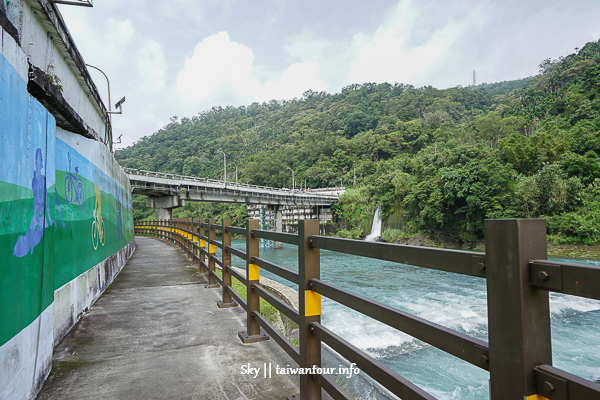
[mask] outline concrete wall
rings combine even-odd
[[[74,110],[101,139],[107,136],[103,105],[96,102],[89,92],[96,91],[95,87],[89,88],[81,76],[77,63],[66,51],[62,36],[69,35],[67,31],[48,29],[49,20],[53,15],[48,16],[43,13],[50,7],[46,1],[28,0],[17,0],[11,2],[6,8],[9,18],[18,31],[23,51],[30,63],[48,74],[59,78],[62,89],[61,94]],[[105,88],[106,82],[100,82],[101,87]],[[76,48],[72,50],[77,52]]]
[[[56,117],[28,92],[28,56],[37,53],[30,48],[26,53],[13,34],[8,34],[3,24],[0,34],[0,195],[0,399],[33,399],[50,371],[53,347],[77,321],[116,276],[135,249],[129,181],[105,144],[57,127]],[[33,42],[28,40],[41,40],[42,34],[35,31],[41,26],[26,2],[12,2],[8,7],[21,5],[22,24],[19,28],[21,42],[43,50],[50,45],[47,41]],[[102,113],[98,112],[85,122],[102,121]],[[54,65],[64,65],[69,63],[55,54]],[[103,108],[88,104],[90,110]],[[79,105],[75,95],[70,101]],[[86,105],[80,112],[85,115]]]

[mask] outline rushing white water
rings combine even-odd
[[[326,251],[321,250],[321,278],[338,286],[482,340],[487,341],[487,293],[484,279]],[[441,400],[480,400],[489,398],[489,373],[409,336],[324,297],[322,301],[322,321],[323,325]],[[554,366],[590,380],[600,380],[600,342],[597,337],[600,330],[600,301],[552,293],[550,297],[553,361]],[[285,244],[283,249],[261,251],[261,257],[292,270],[297,270],[297,248]],[[357,398],[382,398],[372,393],[372,386],[357,383],[355,378],[350,387]],[[298,289],[294,285],[266,271],[261,271],[265,276]],[[583,261],[583,263],[600,266],[600,261]]]
[[[372,225],[371,232],[370,234],[366,236],[365,240],[368,241],[377,241],[381,236],[382,225],[381,214],[381,209],[382,208],[378,207],[375,212],[373,219]]]

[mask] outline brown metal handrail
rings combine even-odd
[[[361,240],[347,239],[319,236],[311,236],[311,246],[316,248],[382,260],[396,262],[421,267],[479,277],[485,277],[485,255],[464,251],[422,247],[374,242],[368,242]]]
[[[489,370],[488,362],[489,356],[488,343],[451,329],[378,302],[316,279],[310,280],[312,290],[352,309],[416,338],[485,370]]]
[[[325,343],[402,399],[434,399],[430,395],[321,325],[319,308],[317,317],[308,317],[308,291],[324,296],[410,335],[489,372],[491,399],[524,397],[537,394],[551,400],[600,399],[600,385],[551,366],[548,295],[550,291],[600,300],[600,267],[546,260],[545,225],[544,220],[486,220],[486,255],[464,251],[417,247],[325,237],[317,235],[313,224],[304,226],[306,221],[301,221],[298,235],[259,230],[257,220],[249,221],[247,228],[231,227],[227,219],[219,226],[211,219],[206,224],[203,220],[147,221],[136,224],[136,233],[165,238],[192,255],[194,262],[209,271],[209,279],[223,284],[223,300],[218,306],[240,305],[247,311],[248,331],[240,333],[241,340],[256,341],[272,338],[302,367],[309,368],[320,363],[320,343]],[[488,289],[490,344],[322,281],[319,276],[319,249],[327,250],[467,275],[486,278]],[[257,243],[259,238],[298,245],[299,251],[299,273],[294,272],[259,257]],[[259,267],[299,285],[300,311],[296,311],[264,289],[258,282]],[[301,330],[300,349],[296,348],[261,315],[258,306],[258,298],[262,298],[299,325]],[[317,374],[309,378],[300,375],[301,397],[320,400],[322,388],[337,400],[350,398],[338,384],[329,377]],[[226,276],[233,276],[246,286],[249,301],[245,301],[226,283]],[[246,260],[246,278],[230,267],[231,254]],[[231,247],[231,233],[246,236],[246,252]],[[199,244],[222,247],[222,261]],[[222,243],[215,241],[214,230],[220,228],[224,235]],[[215,264],[222,266],[223,279],[215,273]],[[303,329],[310,335],[302,337]],[[208,266],[203,260],[208,255]]]

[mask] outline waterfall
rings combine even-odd
[[[382,208],[378,207],[375,212],[373,219],[371,233],[364,239],[367,241],[377,241],[381,238],[382,222],[381,217],[380,219],[381,209]]]

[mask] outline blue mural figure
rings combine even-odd
[[[82,180],[81,178],[77,176],[78,170],[77,166],[74,167],[75,171],[75,174],[71,173],[71,157],[68,151],[68,165],[69,170],[66,175],[65,180],[65,198],[69,204],[74,203],[79,205],[80,209],[83,209],[84,200],[84,196]]]
[[[54,221],[51,219],[49,205],[48,196],[46,188],[46,178],[42,173],[43,160],[42,155],[41,148],[37,148],[35,156],[35,165],[36,167],[32,181],[32,186],[34,201],[34,212],[28,230],[24,236],[19,236],[13,251],[13,255],[17,257],[22,257],[33,252],[34,247],[39,243],[44,234],[44,229],[50,225],[54,225]],[[44,209],[46,209],[46,214],[44,213]],[[48,221],[45,220],[48,215]]]

